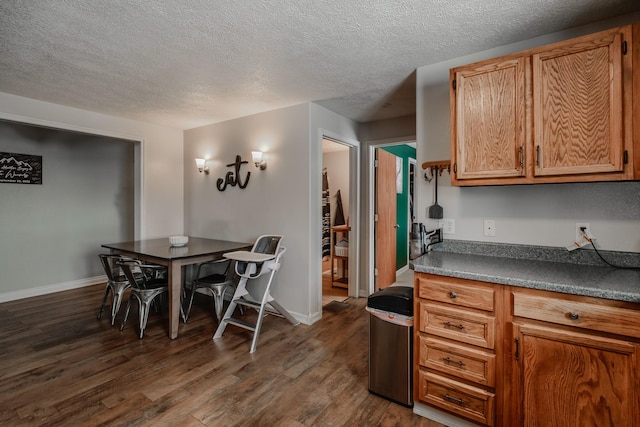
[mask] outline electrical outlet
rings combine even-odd
[[[439,226],[442,230],[443,234],[455,234],[455,219],[440,219],[439,222]]]
[[[584,229],[586,233],[588,230],[589,234],[591,232],[589,223],[576,223],[575,226],[576,236],[575,240],[578,242],[582,240],[583,236],[583,229]]]
[[[496,229],[495,220],[484,219],[484,236],[495,236],[496,234]]]

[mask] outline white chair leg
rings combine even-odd
[[[256,351],[258,338],[260,333],[262,323],[265,316],[264,312],[266,307],[265,304],[262,304],[259,311],[257,321],[255,325],[255,329],[253,335],[252,342],[250,350],[250,353],[254,353]]]
[[[274,308],[293,325],[295,326],[299,324],[301,323],[296,319],[282,306],[277,302],[273,300],[268,303]]]
[[[219,324],[213,337],[213,339],[221,338],[226,328],[227,324],[226,318],[227,319],[231,317],[237,305],[237,303],[232,299],[222,319]]]

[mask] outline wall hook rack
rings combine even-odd
[[[436,173],[441,176],[445,168],[450,174],[451,168],[451,164],[450,160],[442,160],[440,161],[434,161],[426,162],[422,163],[422,169],[426,170],[424,176],[426,181],[429,182],[433,179]]]

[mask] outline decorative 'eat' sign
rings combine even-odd
[[[230,171],[226,174],[225,178],[218,178],[217,183],[217,187],[219,191],[224,191],[228,185],[234,186],[238,186],[242,189],[246,188],[250,178],[250,172],[247,172],[245,181],[243,183],[240,177],[240,171],[241,165],[249,163],[246,161],[242,161],[240,155],[237,155],[234,163],[228,164],[225,166],[230,167],[235,167],[234,171]]]

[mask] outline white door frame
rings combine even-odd
[[[375,149],[390,146],[405,144],[416,143],[416,136],[410,136],[408,137],[403,137],[372,141],[367,144],[368,146],[368,184],[369,192],[368,199],[369,199],[367,220],[368,230],[368,250],[366,275],[367,285],[364,296],[368,296],[375,291],[375,276],[374,272],[375,264],[375,180]]]
[[[322,168],[322,139],[329,139],[349,147],[349,224],[351,228],[349,240],[348,296],[352,297],[359,297],[358,284],[360,280],[360,209],[360,142],[349,138],[344,137],[335,133],[324,129],[319,129],[319,145],[320,155],[316,157],[320,163],[320,171]],[[320,306],[318,311],[322,313],[322,281],[320,277],[318,289],[316,290]],[[321,264],[322,261],[320,257],[317,261]],[[318,241],[322,242],[321,235]],[[318,271],[323,271],[320,267]]]

